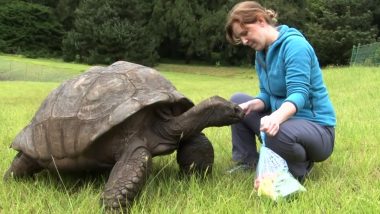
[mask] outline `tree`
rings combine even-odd
[[[75,13],[74,27],[66,36],[63,42],[64,60],[78,60],[78,61],[92,64],[97,63],[104,63],[108,64],[118,60],[125,60],[139,63],[147,65],[152,65],[157,61],[156,45],[156,41],[150,37],[151,32],[149,31],[148,24],[149,16],[151,12],[151,2],[147,0],[120,0],[83,0],[79,5]]]
[[[0,50],[7,53],[19,54],[23,54],[34,57],[37,56],[45,56],[53,54],[58,54],[61,50],[62,27],[57,20],[53,13],[52,9],[41,5],[16,0],[10,1],[5,1],[3,0],[0,9]]]
[[[58,19],[63,26],[65,30],[65,31],[69,31],[73,27],[74,17],[74,12],[78,6],[79,2],[79,0],[59,0],[55,8],[55,15],[56,13]]]
[[[322,0],[309,1],[309,9],[310,13],[306,25],[305,33],[315,48],[321,64],[323,66],[331,64],[344,65],[348,64],[353,46],[359,43],[364,44],[374,42],[376,39],[377,29],[372,24],[372,12],[368,8],[368,2],[360,0],[351,0],[349,5],[346,0],[338,0],[334,1]]]
[[[54,8],[56,7],[58,2],[56,1],[58,0],[22,0],[22,1],[34,4],[42,5],[47,7]]]
[[[184,59],[188,64],[192,61],[203,62],[214,64],[240,64],[242,61],[247,62],[245,55],[247,51],[240,48],[234,47],[228,44],[225,38],[224,25],[227,13],[225,4],[231,1],[221,0],[204,1],[164,0],[155,0],[150,24],[159,43],[158,52],[160,57],[174,59]],[[242,54],[238,54],[239,50]]]
[[[264,0],[262,3],[263,6],[268,9],[273,9],[278,15],[278,20],[279,24],[285,24],[298,29],[303,29],[305,23],[304,21],[307,15],[307,11],[305,10],[306,4],[307,3],[303,0],[290,0],[286,1],[280,0]]]
[[[150,20],[150,25],[155,32],[160,45],[158,49],[161,56],[171,58],[184,58],[188,62],[193,59],[198,55],[198,47],[196,43],[200,38],[199,31],[200,23],[199,19],[204,15],[205,11],[201,4],[199,4],[200,1],[170,0],[155,0],[151,19]]]
[[[380,0],[365,0],[368,1],[368,5],[369,9],[372,13],[373,14],[373,18],[372,25],[376,26],[378,30],[378,34],[377,35],[379,41],[380,33],[380,9],[379,4],[380,6]]]

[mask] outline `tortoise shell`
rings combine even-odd
[[[43,160],[51,159],[51,155],[55,158],[76,157],[92,145],[97,138],[125,120],[143,108],[159,102],[163,104],[175,105],[182,113],[195,105],[177,90],[172,84],[157,71],[151,68],[129,62],[119,61],[107,67],[96,66],[76,77],[63,83],[49,94],[42,104],[32,120],[16,137],[11,146],[13,148],[24,153],[33,158]]]

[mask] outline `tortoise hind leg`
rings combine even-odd
[[[19,152],[15,157],[10,167],[7,171],[4,176],[4,180],[8,180],[12,178],[18,178],[32,176],[33,174],[38,172],[42,170],[42,167],[33,159],[21,152]]]
[[[108,209],[113,209],[128,208],[131,204],[144,185],[150,172],[152,163],[152,158],[150,153],[145,147],[139,147],[131,153],[125,152],[121,157],[116,163],[112,170],[107,183],[101,199],[107,210]]]

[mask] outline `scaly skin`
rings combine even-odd
[[[141,190],[145,183],[151,171],[152,159],[150,152],[144,147],[139,147],[131,153],[124,153],[116,164],[112,170],[104,191],[102,197],[103,203],[107,209],[128,209],[134,199]]]
[[[33,174],[38,172],[42,170],[41,166],[33,159],[29,157],[21,152],[19,152],[15,157],[10,167],[7,171],[4,176],[4,180],[8,180],[12,178],[18,178],[32,176]]]
[[[194,173],[198,175],[203,176],[208,175],[212,173],[212,168],[214,160],[214,152],[213,147],[211,143],[208,139],[203,133],[199,133],[199,134],[185,140],[183,140],[179,143],[179,147],[177,151],[177,162],[179,165],[181,172],[185,174],[190,174]]]
[[[229,125],[240,121],[244,118],[244,113],[241,108],[237,105],[228,101],[221,97],[217,96],[213,96],[205,100],[194,106],[187,111],[180,115],[174,118],[170,121],[166,125],[161,128],[165,129],[167,136],[181,136],[180,139],[186,139],[199,133],[206,127],[217,127]]]

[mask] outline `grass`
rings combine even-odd
[[[33,59],[25,58],[21,56],[9,55],[0,55],[0,80],[10,80],[17,81],[21,80],[32,81],[53,81],[60,82],[76,75],[80,72],[84,71],[90,66],[81,64],[67,63],[58,60],[38,59],[39,60]]]
[[[154,170],[140,196],[132,208],[132,213],[272,213],[380,213],[380,151],[379,147],[380,137],[380,109],[380,100],[377,96],[380,89],[380,69],[371,67],[351,67],[349,68],[329,68],[324,70],[324,77],[337,113],[336,141],[334,153],[327,161],[317,164],[305,185],[307,192],[299,195],[295,199],[274,203],[264,198],[259,198],[252,190],[253,173],[226,174],[225,170],[232,165],[231,154],[230,131],[228,127],[206,129],[205,133],[213,143],[215,151],[215,164],[212,176],[204,180],[193,177],[185,179],[177,175],[178,169],[174,154],[154,158]],[[34,180],[30,179],[7,182],[0,181],[0,213],[102,213],[99,198],[108,175],[90,176],[77,176],[63,175],[62,181],[56,176],[45,171],[38,174]],[[5,174],[16,152],[8,147],[15,136],[24,126],[28,124],[41,103],[50,91],[59,85],[59,81],[55,79],[43,79],[44,72],[33,81],[0,81],[0,156],[4,159],[0,164],[0,174]],[[253,71],[243,68],[234,68],[162,64],[157,67],[180,91],[196,103],[212,95],[219,95],[228,99],[236,91],[255,94],[257,90],[257,80]],[[33,60],[10,56],[0,56],[0,66],[2,60],[30,66],[27,72],[33,72],[33,65],[42,65],[52,68],[45,73],[59,70],[65,78],[81,72],[89,66],[46,60]]]

